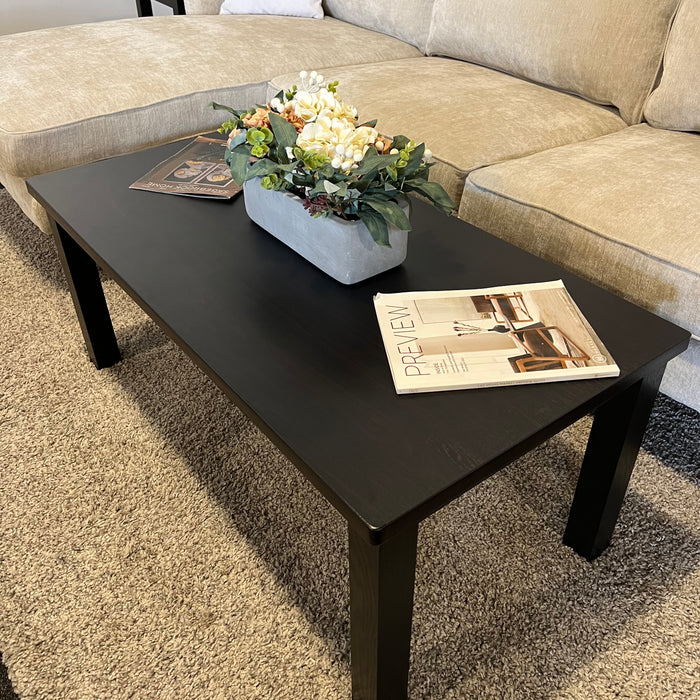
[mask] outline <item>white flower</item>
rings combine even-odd
[[[317,115],[322,116],[328,116],[332,117],[337,101],[334,95],[324,88],[320,90],[315,94]]]
[[[327,156],[335,169],[347,171],[357,166],[362,160],[370,144],[374,143],[377,137],[377,132],[373,128],[364,126],[356,127],[352,121],[345,119],[332,118],[325,116],[320,116],[316,121],[307,123],[297,138],[297,144],[303,149]]]
[[[298,134],[296,143],[300,147],[305,150],[322,153],[328,150],[326,145],[330,143],[331,136],[330,130],[320,122],[309,122],[303,127],[302,132]]]
[[[291,103],[295,114],[307,122],[315,121],[319,117],[346,119],[354,121],[357,115],[357,109],[337,99],[334,94],[323,87],[315,93],[304,90],[298,91]]]
[[[423,160],[427,163],[432,161],[433,155],[430,149],[426,148],[424,151]]]
[[[307,75],[308,75],[307,71],[303,70],[301,72],[300,70],[299,76],[302,80],[306,79]]]
[[[317,105],[317,96],[306,91],[297,91],[294,99],[292,101],[293,108],[296,115],[308,122],[315,120],[318,114]]]
[[[356,122],[357,116],[357,111],[355,107],[339,100],[335,98],[333,109],[333,116],[337,118],[345,118]]]

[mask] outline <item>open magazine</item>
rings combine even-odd
[[[618,376],[620,370],[560,281],[466,290],[375,294],[374,303],[384,344],[397,394]]]
[[[174,155],[161,162],[131,185],[130,189],[135,189],[208,198],[229,199],[242,190],[233,180],[229,166],[223,161],[227,141],[222,139],[198,136]]]

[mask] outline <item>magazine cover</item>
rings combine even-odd
[[[130,186],[130,188],[181,195],[211,198],[229,199],[242,190],[231,177],[230,168],[223,160],[226,147],[226,140],[199,136],[173,156],[161,162],[145,175]]]
[[[560,281],[514,285],[480,289],[410,293],[376,294],[374,298],[375,308],[397,394],[618,376],[619,368]]]

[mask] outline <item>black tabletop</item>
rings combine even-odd
[[[349,288],[333,280],[248,220],[241,197],[225,203],[128,189],[131,183],[183,145],[178,143],[33,178],[29,187],[54,216],[164,329],[273,440],[353,525],[376,543],[404,525],[417,522],[549,436],[589,412],[626,384],[649,362],[677,354],[687,344],[687,332],[555,266],[417,201],[414,205],[407,260],[400,267]],[[376,292],[472,288],[561,279],[622,370],[618,378],[406,395],[396,395],[371,299]]]

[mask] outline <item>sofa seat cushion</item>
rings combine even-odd
[[[451,59],[422,57],[388,62],[328,69],[326,76],[339,81],[338,95],[357,107],[360,120],[377,119],[379,132],[392,136],[402,134],[426,145],[434,154],[436,163],[431,172],[431,178],[440,182],[455,201],[459,201],[467,173],[476,168],[569,143],[597,137],[626,127],[625,122],[612,111],[570,95],[539,86],[487,68]],[[272,93],[293,83],[296,77],[291,74],[276,77],[271,82]]]
[[[661,384],[660,391],[679,402],[700,412],[700,340],[691,337],[688,349],[669,362]]]
[[[485,168],[469,174],[459,213],[459,217],[542,257],[555,262],[690,330],[696,337],[700,335],[700,210],[696,193],[700,192],[700,135],[659,130],[643,124],[587,142],[557,148],[522,159]]]
[[[200,15],[151,17],[62,27],[0,37],[0,170],[24,177],[125,152],[213,128],[225,120],[225,113],[212,110],[208,105],[213,100],[243,107],[265,99],[267,81],[281,65],[293,70],[341,65],[361,56],[368,61],[380,61],[419,54],[415,48],[399,40],[330,18],[321,20],[271,16],[225,16]]]
[[[419,55],[419,50],[403,41],[330,18],[320,20],[272,16],[197,15],[148,17],[61,27],[0,37],[0,180],[25,212],[44,232],[50,228],[46,212],[27,192],[25,180],[31,176],[137,150],[217,128],[226,118],[225,112],[215,111],[208,105],[213,101],[242,108],[265,101],[268,80],[281,66],[293,70],[340,65],[355,60],[380,61]]]

